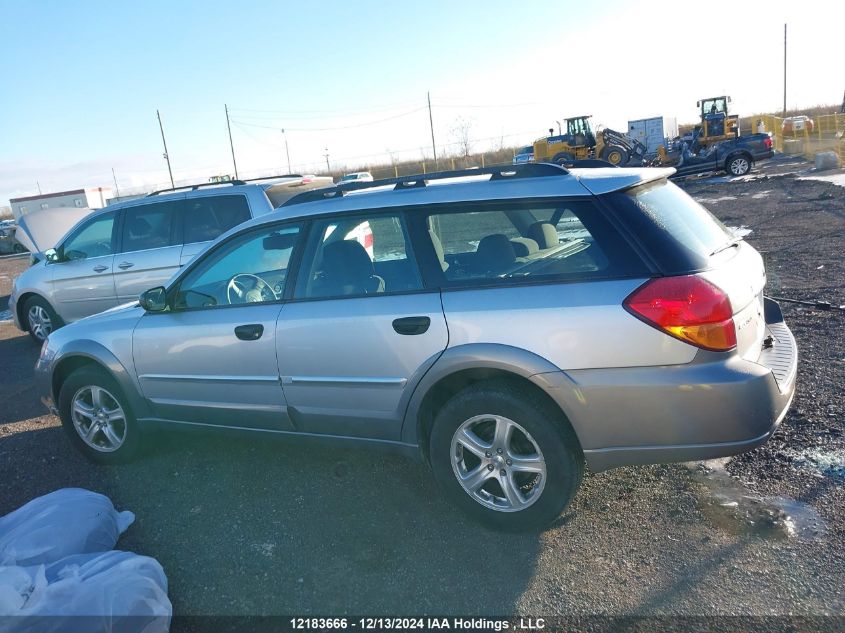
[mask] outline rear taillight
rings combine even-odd
[[[764,139],[764,143],[767,149],[771,149],[773,145],[773,142],[771,137],[770,136]]]
[[[623,302],[625,309],[641,320],[679,339],[701,348],[716,351],[727,351],[736,347],[736,334],[732,309],[729,298],[722,290],[700,277],[690,276],[657,278],[649,281],[629,295]]]

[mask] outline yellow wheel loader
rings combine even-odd
[[[553,130],[550,130],[550,135],[536,140],[534,144],[534,162],[550,162],[563,165],[577,160],[600,159],[617,166],[634,165],[642,165],[646,148],[642,143],[622,133],[606,128],[594,133],[590,122],[591,114],[565,119],[566,131],[560,130],[558,135],[553,135]]]

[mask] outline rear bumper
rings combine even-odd
[[[700,352],[691,364],[676,366],[583,370],[541,375],[547,390],[568,415],[581,444],[588,466],[595,472],[627,465],[690,461],[728,456],[751,450],[768,440],[787,413],[794,395],[797,366],[797,345],[775,302],[766,298],[766,319],[772,346],[763,351],[756,363],[731,354]]]

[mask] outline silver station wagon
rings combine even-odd
[[[478,520],[503,530],[541,529],[561,513],[580,486],[585,464],[594,472],[620,466],[693,460],[738,454],[766,442],[786,413],[794,392],[798,349],[776,303],[764,296],[765,275],[762,257],[668,179],[672,169],[565,168],[544,164],[525,164],[342,185],[299,194],[276,211],[229,230],[164,286],[148,289],[136,303],[83,319],[50,334],[36,366],[46,405],[58,413],[71,440],[92,461],[110,463],[132,458],[150,426],[217,428],[383,446],[423,457],[447,497]]]

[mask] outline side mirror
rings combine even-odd
[[[167,304],[166,290],[162,285],[148,290],[142,293],[139,297],[139,303],[142,308],[149,312],[161,312],[166,310]]]
[[[60,255],[58,251],[54,248],[50,248],[44,252],[45,260],[50,263],[54,263],[60,261]]]

